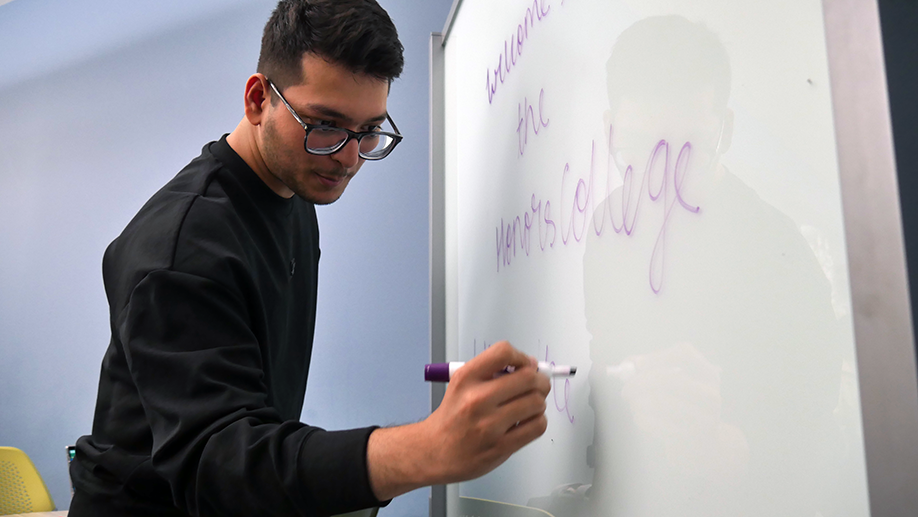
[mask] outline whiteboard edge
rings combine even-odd
[[[445,46],[446,42],[448,38],[457,12],[463,0],[453,0],[453,2],[442,31],[441,46]]]
[[[856,351],[864,434],[864,446],[871,513],[872,517],[918,516],[918,402],[914,338],[912,326],[901,217],[878,5],[876,0],[822,0],[823,6],[849,266]]]
[[[430,301],[430,359],[432,363],[446,361],[445,252],[445,161],[444,60],[443,35],[435,32],[430,34],[429,59],[430,76],[429,81],[429,137],[429,245],[430,275],[429,279]],[[446,517],[446,488],[442,486],[432,486],[430,497],[430,517]],[[446,385],[442,383],[430,383],[430,412],[437,409],[445,393]]]

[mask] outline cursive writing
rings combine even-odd
[[[528,143],[529,127],[537,137],[541,129],[548,126],[550,120],[543,120],[543,111],[544,89],[541,89],[539,95],[537,120],[532,106],[528,101],[528,97],[524,98],[524,101],[518,105],[518,123],[516,131],[518,135],[519,145],[519,155],[523,156],[525,148]]]
[[[522,21],[508,39],[504,39],[503,52],[499,54],[496,68],[492,71],[490,67],[487,68],[487,92],[489,104],[491,104],[496,93],[499,84],[503,84],[510,71],[516,66],[518,58],[522,55],[523,44],[529,38],[529,29],[535,27],[535,22],[540,21],[549,14],[551,8],[545,6],[545,0],[533,0],[532,7],[527,8]]]
[[[656,237],[649,264],[649,283],[653,292],[659,293],[663,285],[666,234],[674,208],[679,207],[691,213],[699,213],[700,207],[689,204],[684,198],[683,189],[689,170],[692,147],[691,142],[685,142],[673,161],[670,143],[662,138],[652,148],[639,185],[632,165],[628,164],[622,177],[623,185],[615,192],[611,192],[612,159],[614,128],[610,127],[606,171],[607,176],[605,197],[600,201],[601,211],[596,207],[595,140],[592,144],[590,169],[586,179],[580,177],[571,189],[570,182],[570,165],[566,163],[560,176],[561,213],[557,223],[551,213],[551,202],[532,194],[530,206],[522,215],[514,218],[507,224],[502,217],[496,231],[497,243],[497,271],[510,266],[519,249],[528,257],[532,250],[532,228],[536,229],[541,251],[554,247],[559,233],[562,245],[581,242],[592,222],[593,231],[600,237],[604,234],[607,221],[616,234],[632,235],[637,226],[640,206],[645,199],[662,205],[663,220]],[[565,207],[564,200],[570,200],[570,207]]]
[[[565,413],[569,422],[573,424],[575,419],[570,410],[569,404],[570,400],[571,383],[569,378],[565,377],[566,378],[552,378],[552,390],[555,407],[557,411]],[[562,396],[563,404],[558,402],[558,391],[556,382],[563,382],[563,387]],[[545,362],[548,362],[552,367],[556,366],[555,360],[550,360],[548,346],[546,346],[545,357]]]

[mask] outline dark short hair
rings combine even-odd
[[[345,67],[354,73],[360,73],[390,82],[400,75],[404,65],[403,46],[399,40],[396,28],[385,10],[374,0],[280,0],[265,27],[257,71],[267,76],[280,88],[303,82],[302,57],[307,53],[312,53],[331,62]]]

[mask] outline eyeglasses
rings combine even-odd
[[[271,80],[266,80],[274,92],[279,97],[296,120],[305,129],[304,148],[308,153],[316,155],[330,155],[339,151],[352,139],[358,141],[358,155],[365,160],[380,160],[388,156],[395,147],[403,138],[391,118],[387,114],[387,119],[395,133],[378,130],[361,132],[356,132],[343,128],[325,125],[305,123],[283,96]]]

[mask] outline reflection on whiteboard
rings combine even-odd
[[[455,213],[449,224],[456,256],[450,276],[456,302],[450,360],[465,360],[503,338],[542,360],[575,365],[586,375],[556,380],[548,400],[549,430],[489,476],[459,486],[459,495],[532,507],[564,516],[867,516],[868,508],[843,232],[820,3],[816,0],[770,4],[770,10],[751,2],[622,2],[581,0],[487,3],[466,0],[458,13],[446,48],[447,174],[455,184]]]

